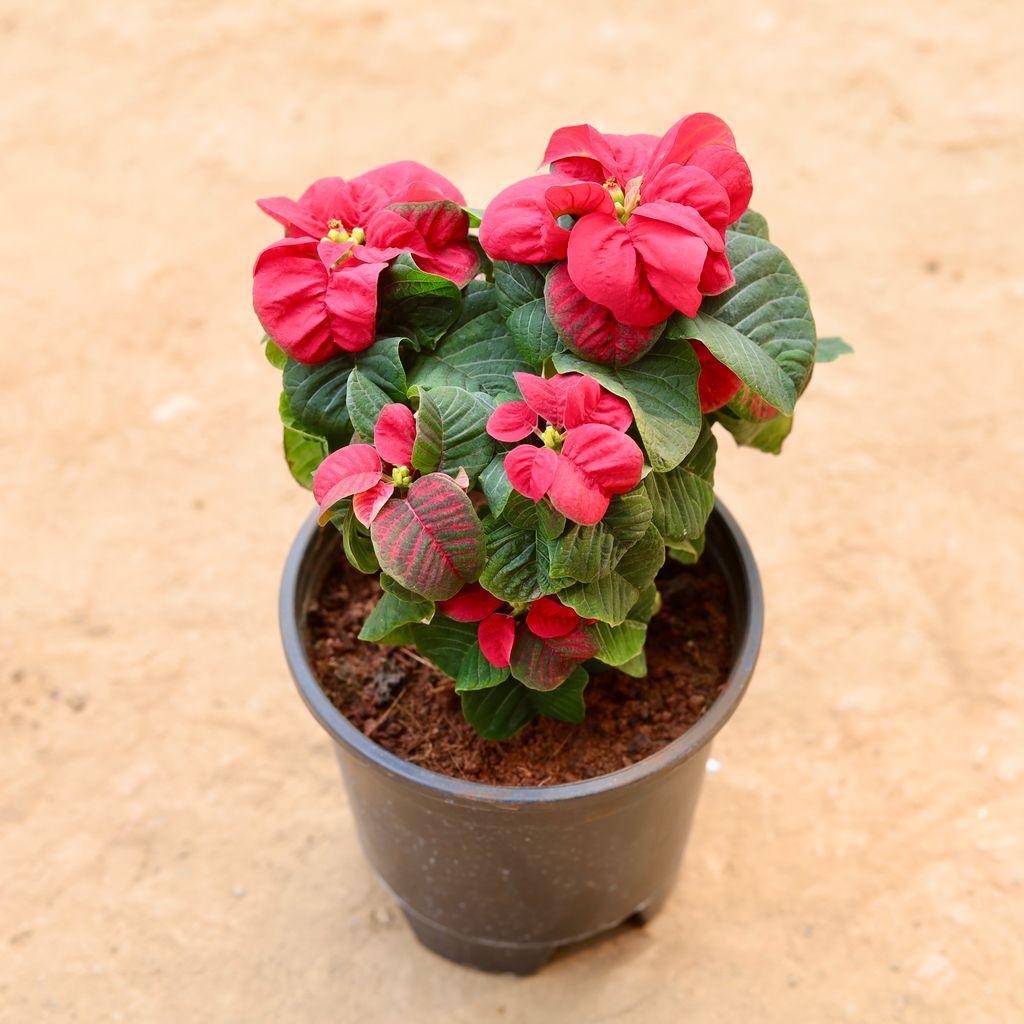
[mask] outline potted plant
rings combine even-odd
[[[489,970],[534,971],[557,947],[655,912],[675,879],[713,737],[743,697],[762,637],[762,599],[756,567],[742,533],[713,493],[717,425],[741,444],[778,453],[815,363],[847,349],[838,339],[818,340],[804,285],[749,203],[751,175],[724,121],[705,113],[681,119],[662,137],[604,135],[587,125],[556,130],[543,157],[548,171],[506,187],[480,216],[450,181],[416,162],[393,163],[353,178],[317,180],[298,200],[266,199],[258,205],[285,228],[285,237],[261,251],[254,268],[254,302],[270,362],[284,373],[280,405],[287,465],[319,505],[292,548],[282,586],[281,623],[289,663],[305,702],[332,738],[366,855],[425,945],[448,957]]]

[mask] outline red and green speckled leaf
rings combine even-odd
[[[563,636],[554,638],[540,638],[527,628],[521,627],[517,630],[516,641],[512,651],[511,668],[513,676],[529,688],[542,691],[552,690],[559,686],[573,671],[578,664],[594,656],[598,649],[598,644],[590,629],[584,626],[580,626]]]
[[[617,321],[610,309],[586,298],[570,279],[566,263],[555,265],[548,275],[545,292],[547,314],[564,344],[584,358],[595,362],[616,366],[626,365],[640,358],[656,343],[665,327],[663,323],[647,328],[624,325]]]
[[[379,512],[371,525],[371,538],[382,570],[409,590],[428,600],[442,601],[454,596],[464,584],[476,581],[483,569],[485,556],[485,536],[470,499],[454,480],[442,473],[433,473],[415,480],[404,498],[392,498]]]

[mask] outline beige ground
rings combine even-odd
[[[1012,3],[767,1],[724,4],[501,3],[5,3],[0,8],[2,518],[0,688],[0,1019],[6,1022],[656,1022],[1011,1022],[1024,1019],[1024,695],[1022,691],[1024,293],[1022,16]],[[504,182],[532,171],[552,127],[588,119],[610,130],[660,130],[691,109],[717,110],[731,122],[756,175],[755,204],[810,283],[822,332],[845,334],[858,355],[818,373],[781,461],[723,446],[719,489],[749,531],[765,577],[769,608],[765,653],[747,702],[720,739],[681,886],[655,925],[561,959],[533,980],[495,979],[451,966],[418,949],[362,862],[326,741],[293,692],[279,648],[274,607],[281,561],[310,500],[290,482],[279,456],[275,374],[262,362],[249,303],[249,264],[276,229],[251,205],[255,196],[298,192],[310,179],[411,155],[442,169],[481,204]]]

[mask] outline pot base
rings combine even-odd
[[[566,943],[541,943],[537,944],[505,943],[470,938],[441,927],[418,914],[401,900],[397,900],[399,907],[420,944],[445,959],[489,973],[507,973],[523,976],[529,976],[539,971],[559,949],[567,949],[605,935],[625,925],[644,926],[663,909],[669,894],[665,893],[651,900],[619,922]]]

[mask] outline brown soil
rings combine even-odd
[[[665,606],[650,624],[647,649],[649,675],[641,680],[613,670],[594,674],[586,690],[587,716],[580,726],[538,717],[511,740],[500,742],[481,740],[463,718],[453,682],[411,650],[358,641],[357,633],[380,593],[376,579],[354,572],[341,558],[325,577],[318,599],[308,614],[315,674],[334,705],[366,735],[405,760],[456,778],[497,785],[549,785],[592,778],[638,762],[678,737],[704,713],[724,686],[731,664],[731,622],[725,580],[709,558],[691,567],[668,562],[660,577]]]

